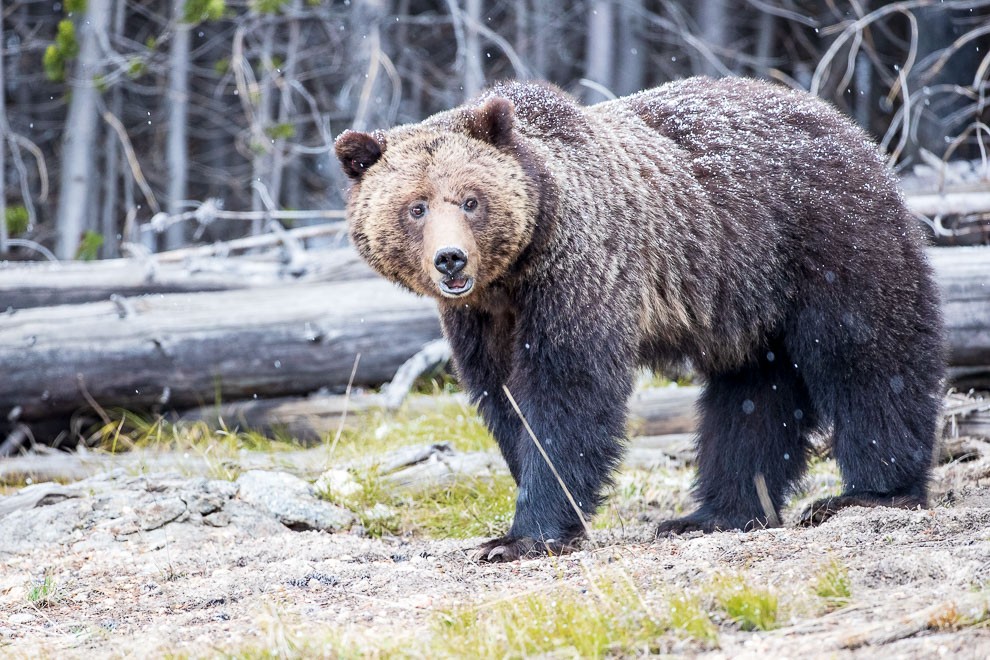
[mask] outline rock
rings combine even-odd
[[[217,511],[203,516],[203,523],[213,527],[224,527],[229,525],[231,521],[231,516],[229,512],[223,511]]]
[[[8,622],[11,624],[25,624],[29,623],[33,621],[37,618],[35,615],[28,612],[21,612],[10,615],[8,618]]]
[[[26,486],[15,494],[5,497],[0,497],[0,516],[20,510],[50,505],[63,500],[81,496],[77,489],[50,482]]]
[[[238,499],[269,512],[284,525],[296,531],[316,530],[333,532],[350,526],[354,521],[354,516],[347,510],[316,498],[312,487],[306,482],[288,473],[253,470],[245,473],[238,478]]]
[[[324,472],[313,485],[316,492],[325,493],[336,499],[346,499],[362,491],[363,487],[349,470],[333,468]]]
[[[187,505],[179,496],[173,496],[154,501],[136,512],[139,524],[142,530],[147,531],[157,529],[173,521],[179,521],[188,516]]]
[[[185,502],[190,513],[197,514],[205,517],[222,510],[228,501],[237,494],[238,487],[235,483],[201,478],[191,481],[179,495]]]

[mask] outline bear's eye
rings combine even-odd
[[[478,201],[476,198],[470,197],[463,202],[463,208],[467,211],[472,211],[476,209],[478,205]]]
[[[410,215],[414,218],[421,218],[425,215],[426,211],[426,205],[422,203],[416,203],[410,207],[409,211]]]

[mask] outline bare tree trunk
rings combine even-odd
[[[21,310],[0,319],[0,361],[6,369],[0,383],[0,418],[4,423],[18,406],[21,421],[38,420],[68,414],[86,404],[88,395],[105,406],[122,406],[134,409],[156,404],[183,407],[201,405],[222,395],[222,400],[310,393],[326,386],[344,390],[360,353],[353,384],[360,387],[381,384],[426,343],[440,337],[440,327],[434,303],[402,292],[380,278],[329,284],[294,284],[246,290],[118,299],[114,301]]]
[[[103,203],[100,213],[100,231],[104,238],[101,255],[105,259],[119,257],[119,246],[122,238],[120,234],[121,230],[117,221],[120,171],[120,155],[121,149],[118,138],[111,130],[105,133],[104,152],[106,160]],[[114,8],[113,34],[119,37],[124,34],[126,13],[126,2],[118,2]],[[114,84],[111,90],[110,110],[114,117],[122,117],[122,97],[120,84]]]
[[[854,73],[854,88],[856,92],[853,102],[856,122],[864,129],[870,132],[873,109],[876,103],[873,94],[873,69],[868,55],[864,52],[860,52],[856,59],[856,67]]]
[[[0,257],[8,252],[8,232],[6,216],[6,162],[5,158],[7,139],[6,96],[5,74],[3,54],[4,45],[3,40],[3,14],[0,12]]]
[[[465,52],[464,95],[466,99],[471,99],[479,93],[484,85],[485,76],[482,67],[482,58],[480,37],[478,27],[482,22],[481,7],[481,0],[466,0],[465,41]]]
[[[169,78],[167,99],[168,107],[168,135],[166,147],[168,178],[166,209],[171,216],[183,212],[183,202],[187,195],[188,159],[188,146],[187,131],[189,91],[188,87],[191,25],[184,21],[184,9],[186,0],[173,0],[173,31],[169,57]],[[185,223],[174,223],[166,229],[164,237],[164,249],[174,249],[184,244]]]
[[[614,21],[612,0],[592,0],[588,20],[586,47],[585,78],[592,82],[610,91],[614,85]],[[604,100],[608,96],[597,89],[587,88],[584,96],[586,102],[591,103]]]
[[[382,46],[380,25],[392,7],[386,0],[366,0],[357,4],[352,21],[354,31],[353,52],[363,54],[353,60],[364,69],[360,75],[363,82],[359,87],[361,96],[358,102],[352,126],[356,130],[363,130],[382,125],[377,122],[384,114],[377,107],[382,104],[376,101],[377,91],[380,87]],[[362,35],[361,30],[367,30]]]
[[[267,187],[270,183],[271,167],[271,146],[266,131],[270,128],[271,120],[272,70],[274,42],[274,25],[269,19],[262,29],[263,31],[259,88],[255,120],[257,124],[253,132],[253,139],[264,141],[254,148],[252,183],[258,183]],[[255,185],[252,189],[252,210],[256,211],[267,210],[260,190]],[[251,235],[261,234],[265,221],[258,219],[252,221]]]
[[[300,26],[298,20],[294,19],[289,23],[289,37],[285,60],[281,77],[284,82],[280,86],[280,95],[279,112],[277,120],[279,127],[288,125],[291,117],[293,89],[289,83],[294,80],[298,58],[298,54],[300,43]],[[272,198],[277,207],[282,205],[283,172],[286,166],[286,141],[284,137],[278,137],[273,146],[270,192]],[[301,12],[300,0],[293,0],[291,11],[295,16]]]
[[[96,168],[96,139],[99,127],[98,99],[99,93],[95,85],[95,78],[100,72],[102,61],[99,35],[107,32],[109,25],[111,0],[88,0],[83,18],[76,26],[80,47],[78,60],[73,77],[72,92],[62,140],[62,170],[58,205],[56,213],[56,226],[57,230],[56,253],[59,258],[70,259],[75,256],[82,235],[88,225],[89,196],[94,193],[92,189],[93,173]]]
[[[549,3],[539,0],[533,0],[531,16],[531,28],[529,32],[529,38],[532,45],[531,54],[531,69],[535,77],[545,79],[549,77],[548,71],[549,67],[548,46],[548,41],[545,37],[548,33],[549,24],[548,9]]]
[[[117,138],[109,131],[105,134],[104,151],[106,162],[104,173],[104,197],[100,215],[100,231],[104,238],[101,254],[102,258],[114,258],[119,256],[119,248],[120,238],[116,215],[118,210],[117,199],[119,187],[119,157],[120,149]],[[122,103],[119,89],[115,87],[112,91],[111,107],[115,117],[119,116]]]
[[[710,47],[726,47],[729,43],[731,30],[729,23],[730,19],[729,0],[700,0],[697,4],[697,22],[700,28],[702,40]],[[703,59],[701,73],[718,77],[722,75],[719,69],[710,61]]]
[[[619,33],[618,40],[619,48],[616,87],[616,92],[621,95],[629,94],[640,90],[644,87],[647,53],[647,48],[641,37],[641,32],[637,27],[642,24],[644,11],[644,0],[628,0],[619,7]]]
[[[776,37],[777,20],[775,14],[765,11],[761,14],[757,25],[757,29],[755,54],[757,61],[753,67],[755,76],[763,78],[769,78],[769,69]]]

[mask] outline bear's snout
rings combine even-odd
[[[463,250],[457,247],[443,247],[436,251],[434,258],[434,265],[439,272],[447,276],[454,276],[461,272],[467,264],[468,256]]]

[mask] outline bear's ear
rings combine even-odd
[[[503,147],[510,144],[514,120],[514,106],[510,100],[502,97],[494,97],[485,101],[482,105],[467,111],[466,124],[470,136],[498,147]]]
[[[365,171],[377,162],[381,157],[385,149],[384,135],[378,133],[374,135],[350,130],[346,130],[338,136],[335,142],[335,152],[346,174],[354,180],[358,180],[364,175]]]

